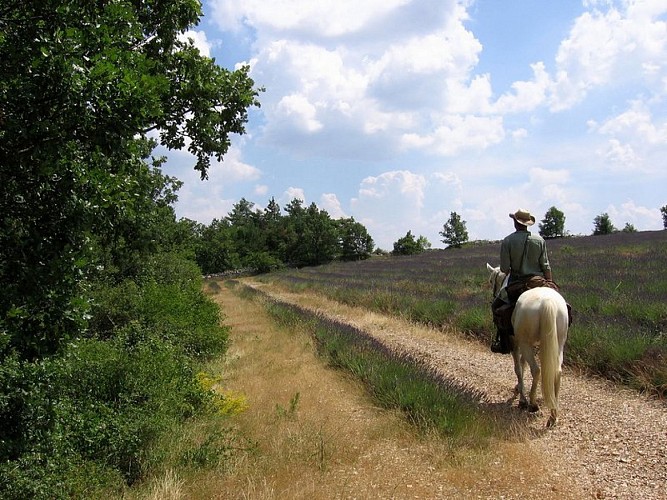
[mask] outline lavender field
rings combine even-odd
[[[662,397],[667,396],[667,230],[556,239],[547,242],[555,280],[575,312],[566,349],[566,364],[615,380]],[[261,276],[262,281],[272,282],[293,290],[315,290],[343,303],[357,305],[388,314],[397,315],[438,328],[453,327],[483,342],[489,342],[493,329],[490,311],[491,291],[487,283],[486,263],[498,265],[500,242],[455,249],[433,250],[416,256],[396,257],[374,257],[365,261],[343,263],[339,262],[317,267],[283,271]]]

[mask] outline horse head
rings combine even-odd
[[[501,272],[500,267],[494,267],[487,263],[487,269],[490,273],[488,281],[492,288],[493,292],[493,296],[496,297],[502,286],[506,276],[505,273]]]

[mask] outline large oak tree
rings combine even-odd
[[[131,234],[145,226],[139,221],[149,207],[169,205],[175,181],[160,175],[159,160],[151,160],[152,149],[158,142],[170,149],[188,149],[196,158],[195,167],[205,179],[212,156],[220,160],[230,146],[230,134],[243,134],[249,107],[258,105],[258,93],[246,67],[231,72],[200,53],[182,34],[197,24],[202,13],[199,0],[4,0],[0,5],[0,288],[0,357],[12,349],[29,359],[54,352],[64,340],[84,327],[85,301],[81,281],[99,260],[98,249],[138,240],[151,241],[150,235]]]

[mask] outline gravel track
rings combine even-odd
[[[516,426],[518,436],[542,455],[546,465],[560,469],[558,473],[592,498],[609,499],[667,499],[667,406],[664,401],[653,400],[605,381],[582,376],[565,369],[561,388],[559,422],[555,428],[545,429],[548,409],[531,415],[516,408],[514,389],[516,381],[510,356],[491,353],[485,346],[463,338],[455,332],[442,332],[357,308],[352,308],[311,293],[297,294],[251,280],[243,280],[243,284],[260,291],[281,302],[295,305],[358,328],[393,350],[406,354],[443,378],[467,387],[481,396],[481,404],[507,418],[508,425]],[[531,383],[529,374],[525,383]]]

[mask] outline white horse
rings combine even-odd
[[[566,301],[556,290],[548,287],[537,287],[526,291],[520,295],[512,315],[514,334],[512,338],[512,353],[515,371],[518,381],[515,391],[519,394],[519,406],[536,412],[539,408],[536,401],[537,383],[541,373],[542,394],[546,405],[550,410],[550,416],[546,424],[547,428],[556,425],[558,417],[558,401],[561,379],[564,347],[568,331],[568,311]],[[487,263],[487,269],[491,272],[489,281],[493,288],[494,296],[498,293],[506,277],[498,267],[494,268]],[[532,383],[528,401],[526,400],[523,377],[526,361],[529,364],[532,376]],[[539,353],[541,369],[536,362],[534,347],[540,346]]]

